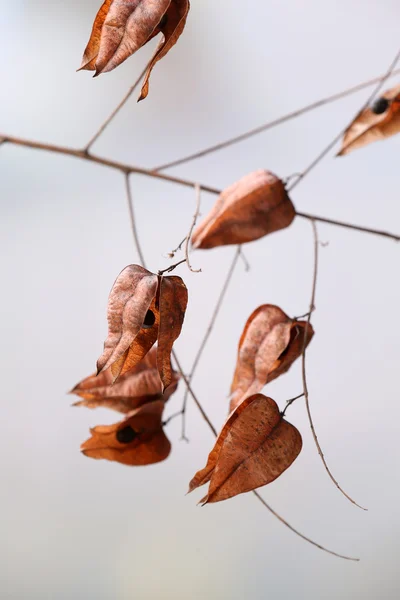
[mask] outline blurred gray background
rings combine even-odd
[[[317,332],[308,353],[310,400],[317,430],[327,461],[345,489],[370,511],[365,513],[345,501],[327,477],[312,440],[302,399],[291,408],[287,417],[303,432],[303,453],[283,476],[261,492],[269,503],[299,530],[336,551],[361,557],[361,563],[347,562],[323,553],[292,534],[249,494],[201,509],[195,505],[203,490],[186,497],[188,480],[204,463],[214,439],[191,402],[188,414],[189,445],[180,441],[179,419],[167,428],[174,449],[167,462],[141,469],[82,457],[78,449],[92,425],[117,421],[117,413],[72,409],[68,389],[93,371],[106,334],[106,303],[110,288],[120,269],[138,259],[132,242],[122,174],[76,159],[6,145],[0,148],[2,369],[0,590],[3,600],[141,600],[338,599],[391,600],[399,597],[399,391],[399,246],[389,240],[320,224],[322,247],[314,326]],[[399,47],[400,5],[394,0],[276,1],[194,0],[182,40],[153,71],[149,98],[138,105],[132,98],[93,149],[96,153],[149,168],[216,142],[385,71]],[[76,73],[100,0],[2,1],[0,131],[14,135],[77,147],[84,146],[135,79],[155,47],[152,43],[113,72],[93,80],[90,73]],[[291,315],[307,312],[312,274],[312,239],[310,223],[298,218],[290,228],[246,246],[251,272],[239,264],[222,312],[193,386],[218,429],[224,421],[239,336],[248,314],[261,303],[277,303]],[[399,136],[336,160],[330,155],[291,195],[297,209],[399,232]],[[283,177],[302,170],[350,119],[370,93],[367,89],[231,148],[169,171],[220,188],[257,168],[268,168]],[[193,191],[135,175],[132,179],[140,236],[152,271],[170,264],[165,254],[186,234],[194,208]],[[188,372],[234,252],[233,247],[193,254],[192,263],[203,272],[195,275],[179,269],[189,288],[190,301],[183,333],[176,346]],[[281,404],[301,391],[300,362],[265,390]],[[180,408],[183,384],[166,408],[169,414]],[[203,193],[202,211],[205,215],[215,198]]]

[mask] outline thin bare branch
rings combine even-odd
[[[189,254],[189,247],[191,240],[193,231],[197,221],[198,215],[199,217],[201,198],[201,186],[197,183],[195,184],[196,198],[196,206],[195,211],[191,225],[188,233],[185,240],[185,250],[184,248],[186,262],[188,267],[191,272],[197,273],[201,272],[201,269],[196,269],[198,270],[193,269],[190,263]]]
[[[121,101],[111,113],[103,123],[84,148],[84,152],[88,152],[92,146],[102,134],[114,118],[123,107],[129,99],[142,80],[147,70],[148,66],[147,64],[141,73],[138,78],[128,91]]]
[[[225,141],[203,149],[194,153],[156,167],[154,171],[161,171],[196,159],[243,141],[251,137],[273,128],[281,124],[327,104],[334,102],[345,97],[353,94],[378,82],[381,82],[385,74],[366,81],[319,100],[287,114]],[[396,75],[400,73],[400,68],[392,72],[390,76]]]
[[[288,400],[284,409],[281,413],[281,414],[282,419],[285,415],[288,408],[298,399],[304,396],[304,392],[302,392],[302,393]]]
[[[195,357],[190,374],[188,379],[190,384],[193,378],[214,326],[220,310],[231,280],[241,254],[241,246],[238,246],[235,253],[226,277],[208,326],[202,340]],[[189,388],[186,388],[184,395],[182,409],[182,439],[186,439],[186,412]]]
[[[318,273],[319,245],[317,226],[313,220],[311,222],[314,240],[314,262],[312,288],[308,317],[304,333],[304,342],[302,352],[302,373],[303,389],[307,413],[312,433],[317,449],[327,473],[332,481],[342,494],[352,503],[363,510],[367,510],[352,499],[341,487],[333,475],[328,466],[323,453],[316,434],[310,409],[309,396],[306,373],[306,344],[308,329],[310,325],[312,312],[315,310],[315,301]]]
[[[309,538],[294,528],[275,511],[262,497],[257,491],[253,491],[253,493],[258,499],[276,518],[293,532],[300,537],[311,544],[328,553],[343,559],[348,560],[355,561],[359,561],[360,559],[340,554],[328,549]]]
[[[159,173],[140,167],[123,163],[85,152],[80,149],[76,149],[24,139],[13,136],[0,134],[0,137],[3,141],[3,145],[10,144],[55,153],[62,154],[91,162],[120,171],[124,173],[134,173],[187,187],[195,188],[196,182]],[[364,227],[355,224],[347,223],[303,212],[296,211],[297,216],[310,220],[321,221],[334,226],[349,228],[363,232],[389,238],[399,242],[400,235]],[[218,195],[222,192],[219,189],[202,184],[200,184],[203,191]]]
[[[295,180],[293,184],[288,187],[288,191],[292,190],[312,171],[331,150],[342,137],[356,117],[371,104],[370,103],[383,86],[385,82],[392,74],[400,58],[400,50],[398,50],[388,69],[384,75],[379,78],[377,85],[361,108],[357,113],[350,121],[343,130],[342,129],[336,137],[326,146],[301,174],[299,178]]]
[[[194,393],[189,380],[184,373],[180,362],[174,350],[172,352],[172,356],[176,364],[178,370],[190,394],[201,414],[204,419],[215,436],[217,436],[217,431],[210,420],[203,408],[200,402]]]
[[[186,262],[186,258],[185,258],[174,264],[162,270],[159,270],[158,273],[159,276],[163,275],[165,273],[169,273],[182,264]]]
[[[126,191],[128,203],[128,207],[130,218],[131,227],[135,245],[141,264],[144,265],[144,258],[141,246],[139,239],[138,234],[134,212],[134,206],[133,199],[130,186],[129,178],[129,174],[125,172],[125,179]]]
[[[243,246],[239,246],[239,255],[244,265],[246,273],[247,272],[249,272],[251,268],[251,266],[243,250]]]
[[[396,241],[400,241],[400,235],[394,234],[380,230],[365,227],[341,221],[339,221],[307,213],[296,211],[296,215],[299,217],[305,218],[312,221],[317,221],[340,227],[347,228],[365,233],[372,234],[389,238]]]

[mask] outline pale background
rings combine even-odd
[[[167,428],[174,448],[167,462],[141,469],[85,458],[78,451],[91,425],[116,421],[117,413],[72,409],[66,391],[93,370],[106,334],[106,301],[113,280],[122,268],[137,259],[130,232],[122,174],[91,163],[5,145],[0,150],[2,367],[0,593],[3,600],[182,600],[336,599],[391,600],[399,597],[399,357],[399,247],[395,242],[328,226],[318,226],[321,240],[330,244],[322,250],[314,327],[317,332],[308,352],[310,399],[317,431],[327,459],[344,488],[370,510],[366,514],[348,503],[332,484],[323,469],[312,440],[302,399],[287,414],[303,434],[304,448],[293,467],[262,492],[271,505],[301,531],[338,552],[362,557],[360,563],[346,562],[321,552],[292,534],[249,494],[201,509],[195,505],[202,492],[185,497],[188,481],[205,460],[214,439],[191,402],[188,417],[189,445],[179,441],[179,420]],[[153,72],[149,99],[137,105],[132,98],[93,150],[102,155],[150,167],[211,144],[385,71],[399,47],[400,7],[398,1],[318,0],[286,1],[194,0],[187,27],[179,43]],[[0,129],[9,134],[77,147],[84,145],[135,79],[154,47],[146,47],[114,72],[93,80],[89,73],[76,73],[100,0],[1,1],[1,68]],[[245,247],[252,269],[246,274],[241,263],[193,386],[218,429],[224,420],[238,337],[248,314],[262,302],[277,303],[291,315],[307,311],[312,273],[311,225],[300,218],[288,229]],[[398,152],[400,136],[339,159],[328,158],[292,193],[297,209],[400,232]],[[283,177],[303,169],[346,123],[369,95],[368,89],[226,150],[170,171],[221,188],[256,168],[269,168]],[[167,265],[166,253],[186,234],[194,208],[194,194],[188,189],[140,177],[131,178],[144,252],[153,271]],[[234,250],[226,248],[193,254],[193,265],[204,270],[198,276],[179,268],[189,287],[190,301],[183,333],[176,346],[188,371]],[[266,389],[280,403],[301,392],[300,363]],[[168,405],[168,414],[180,408],[183,385]],[[203,194],[203,214],[215,199]]]

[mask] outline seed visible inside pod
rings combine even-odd
[[[142,328],[146,329],[151,328],[154,324],[156,319],[154,314],[153,311],[149,310],[148,310],[145,317],[142,327]]]
[[[390,104],[389,100],[383,97],[379,97],[381,98],[377,98],[372,104],[371,107],[371,111],[375,114],[380,115],[378,114],[383,114],[388,108]]]
[[[116,436],[116,438],[118,442],[123,444],[127,444],[131,442],[139,435],[130,425],[127,426],[117,431]]]

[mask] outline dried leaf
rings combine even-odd
[[[205,468],[196,473],[189,486],[189,492],[210,481],[208,494],[201,500],[202,504],[221,501],[242,493],[250,491],[272,482],[289,467],[301,451],[302,445],[301,435],[295,427],[283,419],[275,401],[259,393],[247,398],[231,413],[222,429],[210,454]]]
[[[83,55],[81,69],[96,71],[95,76],[113,70],[158,34],[162,32],[162,39],[155,52],[145,76],[141,94],[139,100],[145,98],[148,93],[150,74],[156,62],[163,58],[177,41],[183,31],[190,6],[189,0],[107,0],[100,9],[95,19],[90,39]]]
[[[346,131],[343,138],[341,150],[339,151],[338,156],[345,155],[354,150],[360,148],[373,142],[385,139],[400,132],[400,86],[396,86],[383,94],[368,108],[362,111],[358,115]]]
[[[293,362],[300,356],[303,350],[306,328],[307,332],[306,346],[310,342],[314,332],[311,325],[304,321],[295,321],[287,316],[278,306],[266,304],[259,307],[252,313],[247,321],[239,342],[237,362],[231,389],[230,411],[234,410],[245,397],[255,394],[261,390],[267,382],[271,381],[288,370]]]
[[[87,456],[98,459],[105,459],[135,466],[153,464],[166,459],[170,452],[171,445],[162,428],[162,415],[164,407],[164,401],[156,401],[144,405],[131,412],[123,421],[109,426],[97,426],[91,430],[91,437],[82,444],[81,451]]]
[[[130,265],[121,272],[114,284],[109,296],[108,313],[109,332],[104,347],[104,351],[97,364],[98,374],[111,368],[113,382],[132,369],[144,358],[156,341],[158,341],[157,354],[157,367],[161,379],[163,391],[170,385],[173,379],[170,357],[173,344],[180,334],[187,304],[187,289],[181,278],[176,276],[162,277],[153,274],[138,265]]]
[[[144,404],[161,399],[166,402],[175,391],[178,385],[179,377],[178,372],[172,371],[172,382],[163,395],[161,382],[156,363],[157,348],[153,347],[141,362],[130,371],[121,376],[115,384],[113,384],[113,376],[110,368],[96,376],[95,374],[81,381],[71,392],[84,399],[77,402],[73,406],[85,406],[90,409],[99,407],[108,408],[126,414]]]
[[[221,193],[211,211],[195,230],[192,237],[193,247],[207,249],[223,245],[246,243],[260,238],[268,234],[289,226],[295,217],[295,210],[282,181],[272,173],[264,170],[258,170],[247,175]]]

